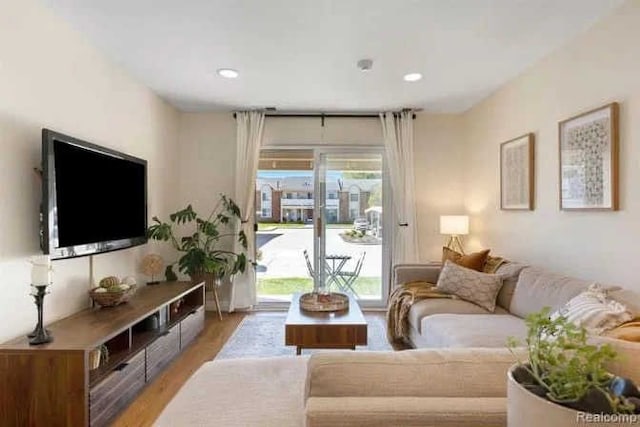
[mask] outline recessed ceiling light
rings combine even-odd
[[[422,79],[422,74],[418,73],[410,73],[405,75],[404,75],[403,79],[408,82],[414,82],[419,80]]]
[[[239,75],[238,71],[228,68],[222,68],[217,70],[217,74],[225,78],[234,79],[238,77]]]

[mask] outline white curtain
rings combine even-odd
[[[394,213],[392,240],[393,240],[392,265],[403,263],[413,263],[419,260],[418,249],[417,228],[415,202],[414,168],[413,111],[403,111],[399,113],[388,112],[380,114],[387,162],[390,175]]]
[[[242,215],[242,221],[235,224],[238,232],[241,228],[246,233],[248,241],[248,247],[245,251],[237,241],[234,248],[237,253],[244,250],[249,260],[255,261],[255,239],[254,224],[255,184],[263,133],[265,115],[261,112],[254,111],[236,112],[237,140],[235,175],[235,190],[234,199],[240,208]],[[232,285],[229,306],[229,311],[233,312],[237,308],[248,308],[256,304],[256,283],[255,270],[252,266],[248,266],[245,272],[236,276]]]

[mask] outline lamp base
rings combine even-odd
[[[465,254],[460,238],[458,235],[451,235],[448,240],[446,246],[448,248],[461,254]]]

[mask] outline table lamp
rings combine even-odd
[[[446,244],[446,247],[457,252],[464,254],[464,252],[459,235],[460,236],[469,234],[469,217],[466,215],[444,215],[440,217],[440,234],[449,235],[449,238]]]

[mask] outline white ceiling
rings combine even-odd
[[[620,0],[42,0],[114,60],[161,96],[183,111],[200,111],[273,106],[283,110],[310,111],[371,111],[409,107],[441,112],[463,112],[535,62],[588,28],[620,4]],[[237,68],[241,76],[235,80],[222,79],[214,70],[223,67]],[[356,60],[369,57],[374,60],[373,71],[364,74],[356,68]],[[405,83],[401,78],[407,72],[421,72],[425,77],[417,83]]]

